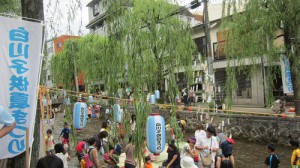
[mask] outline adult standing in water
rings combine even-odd
[[[87,152],[91,161],[93,162],[93,167],[91,168],[100,168],[99,163],[97,151],[96,146],[96,140],[93,136],[91,139],[90,137],[87,141],[87,142],[89,145],[88,150],[87,148]]]
[[[195,145],[196,149],[200,150],[200,154],[199,156],[201,159],[198,167],[201,168],[214,168],[215,162],[215,156],[217,151],[219,147],[217,140],[216,136],[215,138],[216,133],[215,129],[213,126],[209,126],[207,129],[206,134],[207,135],[200,139],[198,138]]]
[[[130,136],[129,139],[129,143],[126,145],[125,150],[126,157],[125,162],[125,168],[135,168],[136,166],[136,161],[134,159],[134,154],[135,146],[131,143],[132,139],[132,136]]]
[[[206,136],[206,133],[203,129],[203,125],[200,123],[199,122],[196,126],[195,137],[197,139],[201,139],[201,138]]]

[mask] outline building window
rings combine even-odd
[[[244,99],[251,99],[252,97],[252,91],[251,80],[251,76],[249,76],[250,72],[246,73],[248,72],[242,72],[244,73],[236,74],[237,84],[238,84],[237,95],[238,96]]]
[[[202,37],[201,37],[194,39],[195,42],[197,46],[198,50],[201,54],[201,56],[207,57],[205,56],[207,56],[207,52],[206,49],[207,51],[206,46],[207,48],[206,43],[206,37],[204,36]]]
[[[93,15],[96,16],[99,14],[99,3],[96,3],[93,7]]]
[[[226,42],[228,38],[229,31],[227,30],[222,30],[221,32],[221,30],[216,33],[217,38],[217,42],[213,44],[214,55],[214,59],[217,60],[219,60],[226,59],[226,55],[225,50],[226,45],[229,45],[227,44],[226,43]]]
[[[226,41],[222,41],[224,42],[217,42],[213,43],[214,59],[217,60],[221,60],[226,59],[226,55],[225,51]]]
[[[58,43],[57,44],[57,48],[61,48],[62,47],[62,43],[60,42]]]
[[[51,79],[51,75],[48,75],[48,81],[52,80]]]

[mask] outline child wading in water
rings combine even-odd
[[[70,149],[69,136],[71,131],[68,127],[68,125],[65,121],[64,126],[64,128],[62,130],[60,135],[58,139],[60,139],[61,135],[63,137],[62,140],[62,144],[68,144],[68,149]]]
[[[55,145],[54,139],[52,135],[52,130],[50,129],[47,130],[47,135],[45,137],[46,153],[47,155],[54,154],[55,154],[54,151],[54,143]]]
[[[280,164],[280,161],[277,155],[275,155],[275,148],[273,144],[268,144],[267,147],[267,151],[268,149],[269,156],[266,157],[265,163],[267,167],[268,168],[278,168]]]

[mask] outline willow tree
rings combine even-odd
[[[76,64],[78,61],[78,54],[77,43],[73,40],[68,40],[64,45],[64,47],[63,51],[56,54],[52,57],[51,62],[51,73],[53,76],[56,83],[57,84],[61,83],[63,86],[63,88],[73,90],[75,89],[75,68]]]
[[[113,75],[124,72],[123,75],[127,74],[126,79],[130,85],[133,85],[141,90],[147,90],[152,92],[156,89],[164,90],[164,79],[167,75],[171,84],[172,82],[172,77],[180,67],[184,67],[187,73],[188,77],[191,77],[191,62],[194,49],[194,44],[190,35],[189,25],[183,21],[177,16],[173,16],[179,8],[179,6],[169,4],[166,0],[149,0],[145,1],[137,0],[134,1],[122,0],[120,1],[108,1],[107,18],[109,39],[108,44],[109,48],[107,54],[112,56],[108,61],[113,61],[121,68],[112,74]],[[144,86],[145,82],[148,86]],[[127,67],[124,69],[124,64]]]
[[[171,97],[171,102],[174,103],[175,96],[178,94],[177,77],[176,73],[183,70],[186,75],[188,84],[192,76],[192,56],[195,49],[194,43],[191,37],[190,25],[182,20],[176,14],[180,7],[175,5],[170,4],[167,0],[136,0],[132,1],[124,0],[107,0],[107,22],[108,40],[106,56],[103,60],[103,64],[107,66],[105,70],[107,73],[103,76],[109,87],[109,92],[114,92],[117,88],[119,84],[119,77],[123,78],[129,86],[133,87],[133,93],[135,101],[135,110],[137,117],[137,126],[133,138],[136,149],[135,156],[142,156],[143,140],[141,137],[145,136],[145,126],[147,117],[151,111],[150,105],[146,103],[146,97],[147,93],[153,93],[155,89],[164,90],[165,86],[164,82],[167,80],[167,95]],[[177,123],[172,121],[171,125],[177,128]]]
[[[270,104],[273,98],[272,91],[274,87],[273,81],[279,73],[277,72],[275,67],[279,63],[283,54],[289,60],[291,69],[291,74],[296,110],[296,114],[300,115],[299,103],[300,95],[299,91],[300,79],[299,67],[300,63],[299,59],[300,49],[299,40],[300,26],[299,22],[300,18],[300,5],[298,1],[290,0],[278,0],[274,1],[266,0],[233,0],[229,1],[224,1],[223,6],[224,6],[223,15],[223,27],[229,31],[226,50],[227,55],[231,61],[229,64],[235,64],[238,68],[229,68],[227,72],[228,76],[227,85],[228,95],[231,95],[231,91],[236,84],[235,78],[235,74],[246,69],[247,69],[253,72],[258,68],[263,68],[256,65],[262,65],[262,60],[266,60],[268,64],[266,67],[266,81],[267,87],[266,96],[267,104]],[[284,39],[284,45],[278,46],[274,40],[278,40],[282,35]],[[251,66],[244,66],[246,57],[251,62]],[[234,13],[229,17],[230,12]]]

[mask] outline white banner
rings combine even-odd
[[[290,66],[289,60],[286,57],[286,56],[282,54],[281,57],[280,61],[281,67],[282,78],[283,88],[284,93],[288,94],[293,93],[293,89],[292,82]]]
[[[0,159],[11,158],[22,153],[26,150],[26,128],[29,128],[29,143],[31,148],[33,141],[33,135],[35,120],[37,101],[37,97],[41,59],[42,39],[42,32],[43,28],[42,23],[31,22],[20,19],[10,18],[0,16],[0,73],[1,77],[0,86],[0,105],[11,113],[14,117],[17,124],[13,131],[4,137],[0,139]]]

